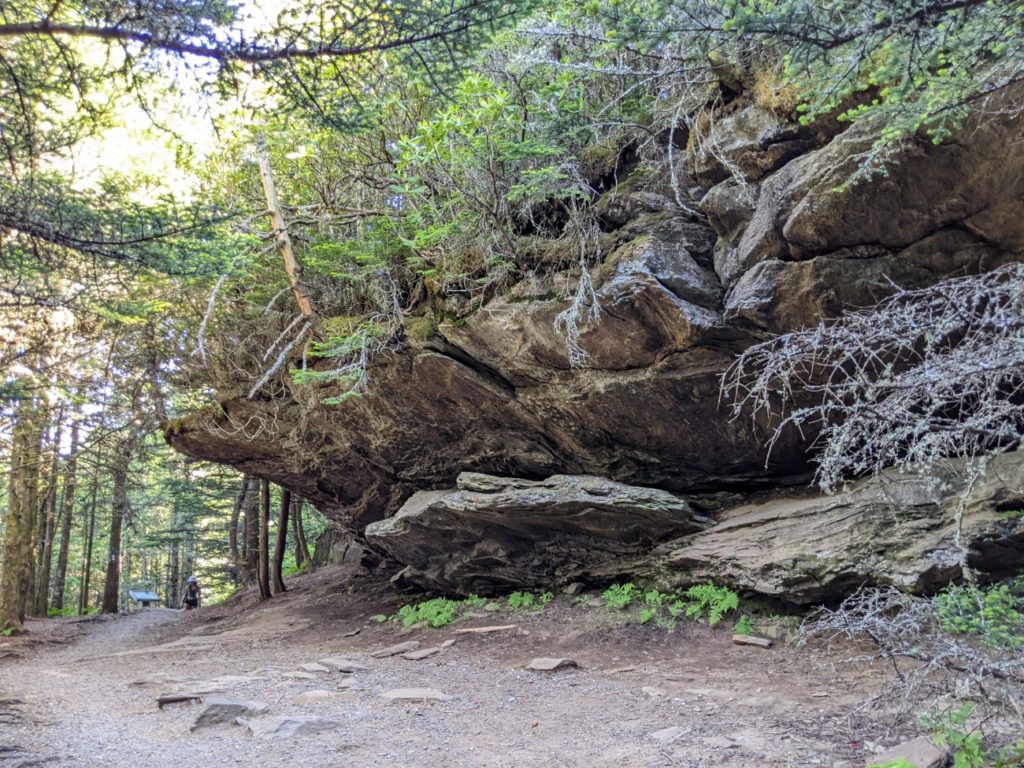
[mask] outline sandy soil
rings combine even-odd
[[[670,632],[623,622],[622,616],[560,596],[540,614],[505,610],[469,618],[441,630],[375,623],[370,616],[393,612],[401,600],[378,582],[327,569],[291,581],[292,590],[259,606],[250,592],[224,605],[187,613],[155,608],[120,617],[31,622],[32,635],[0,644],[0,766],[96,766],[141,768],[230,766],[475,767],[485,768],[632,767],[740,768],[865,765],[866,745],[899,740],[881,721],[861,723],[851,732],[849,711],[869,691],[885,684],[884,668],[840,665],[843,649],[797,648],[783,641],[768,649],[732,645],[730,631],[688,624]],[[212,696],[267,705],[264,716],[293,715],[324,718],[326,730],[292,736],[255,737],[244,725],[230,723],[193,733],[189,730]],[[455,640],[438,655],[422,660],[371,657],[373,651],[412,639],[428,647]],[[295,678],[299,665],[341,655],[368,667],[352,674],[316,672]],[[448,700],[395,704],[379,694],[397,688],[436,688]],[[572,657],[581,667],[550,673],[527,671],[524,665],[536,656]],[[157,696],[170,692],[192,692],[205,701],[157,707]],[[454,633],[457,628],[515,623],[516,629],[476,636]],[[305,703],[296,699],[310,690],[323,700]]]

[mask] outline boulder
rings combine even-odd
[[[497,499],[543,492],[529,483],[552,476],[600,476],[621,484],[690,495],[714,494],[706,503],[802,484],[811,476],[806,447],[815,435],[787,431],[765,458],[772,427],[763,419],[736,418],[720,401],[720,376],[738,353],[767,334],[811,326],[848,308],[869,305],[901,286],[917,287],[1024,258],[1024,143],[1018,141],[1022,120],[996,102],[1020,93],[992,96],[989,113],[940,146],[910,140],[880,176],[850,180],[875,138],[866,124],[809,132],[738,97],[709,132],[691,165],[706,192],[700,203],[707,222],[676,204],[673,188],[685,189],[687,207],[699,196],[686,173],[649,179],[649,189],[624,183],[599,203],[600,251],[588,274],[602,308],[600,322],[579,325],[579,343],[588,355],[584,367],[573,367],[565,330],[555,326],[578,288],[578,252],[559,253],[559,241],[545,240],[546,257],[519,282],[462,317],[423,303],[410,308],[409,322],[425,325],[430,333],[409,333],[372,364],[367,393],[335,407],[314,402],[339,393],[329,382],[294,392],[285,373],[276,387],[251,398],[225,395],[218,406],[167,426],[166,436],[175,449],[275,481],[306,497],[361,545],[364,538],[405,567],[400,580],[447,591],[498,590],[579,580],[590,583],[622,578],[666,553],[646,551],[669,538],[693,537],[674,546],[696,574],[722,581],[711,564],[734,570],[737,583],[775,595],[792,587],[798,603],[854,585],[872,568],[892,583],[932,585],[956,569],[922,544],[924,564],[911,565],[885,527],[845,517],[838,499],[798,499],[781,513],[757,521],[755,508],[734,510],[709,533],[671,531],[666,519],[641,517],[634,527],[608,510],[577,516],[566,507],[533,507]],[[796,551],[784,565],[770,553],[775,537],[791,550],[814,544],[817,515],[835,546],[851,545],[853,564],[824,551],[805,562]],[[946,528],[930,528],[931,513],[921,512],[921,538],[947,551]],[[469,481],[483,484],[446,492],[463,472],[523,479]],[[887,514],[895,508],[866,494],[851,504]],[[877,534],[887,544],[872,556],[868,541]],[[730,536],[737,536],[738,550],[725,552]],[[947,515],[948,503],[936,501],[935,510]]]
[[[546,586],[592,577],[597,570],[613,568],[661,541],[708,527],[713,521],[695,511],[688,502],[662,490],[627,485],[591,476],[554,476],[540,482],[516,478],[504,479],[473,474],[460,476],[456,490],[416,493],[393,517],[370,525],[366,530],[367,542],[406,566],[402,576],[407,582],[449,593],[494,593],[527,586]],[[485,487],[490,491],[466,490]]]
[[[763,108],[755,103],[736,110],[710,123],[697,143],[692,158],[694,176],[699,183],[709,186],[735,175],[740,175],[747,181],[755,181],[815,146],[816,140],[798,125],[770,110]]]
[[[710,581],[794,604],[811,604],[839,599],[862,585],[892,585],[917,593],[933,591],[962,575],[963,554],[969,567],[998,577],[1024,568],[1024,515],[1005,515],[1000,510],[1024,507],[1019,494],[1024,485],[1024,453],[1016,452],[996,457],[985,476],[968,489],[962,464],[952,463],[926,476],[889,471],[834,495],[785,496],[729,509],[714,527],[664,546],[654,558],[665,579],[678,586]],[[958,508],[966,492],[962,521],[958,522]]]

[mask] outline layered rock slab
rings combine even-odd
[[[962,565],[999,577],[1024,568],[1024,514],[1008,511],[1024,508],[1024,451],[995,457],[984,475],[971,484],[961,462],[951,463],[924,476],[890,471],[831,496],[783,497],[728,509],[716,526],[662,547],[652,559],[655,571],[676,586],[709,581],[797,604],[813,604],[840,598],[862,586],[889,585],[917,593],[931,592],[962,576]]]
[[[650,549],[658,542],[706,528],[714,522],[694,510],[688,502],[662,490],[627,485],[592,476],[554,476],[541,482],[468,473],[460,475],[456,490],[418,492],[393,517],[367,526],[366,540],[406,566],[400,578],[417,586],[459,594],[500,592],[530,586],[541,587],[604,575]]]

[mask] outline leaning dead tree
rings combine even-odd
[[[853,312],[809,330],[785,334],[746,350],[723,376],[723,398],[732,402],[736,413],[777,419],[773,443],[785,428],[818,430],[818,480],[824,489],[834,489],[846,478],[877,472],[885,467],[925,468],[951,456],[983,463],[985,457],[1018,447],[1024,435],[1024,264],[1016,263],[982,274],[948,280],[921,290],[902,290],[871,309]]]

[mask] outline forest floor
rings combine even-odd
[[[730,630],[686,623],[671,631],[629,622],[601,607],[562,595],[537,614],[507,609],[468,618],[439,630],[373,621],[374,614],[391,613],[404,601],[379,581],[333,567],[291,579],[289,592],[259,605],[251,591],[222,605],[187,613],[155,607],[124,616],[31,621],[31,635],[0,639],[0,767],[43,765],[147,768],[232,766],[475,767],[485,768],[632,767],[738,768],[823,766],[859,768],[878,746],[902,740],[882,717],[851,719],[856,704],[888,681],[888,671],[880,665],[843,663],[854,648],[797,647],[784,639],[769,648],[733,645]],[[266,704],[266,712],[243,715],[254,723],[299,729],[295,736],[258,734],[232,721],[192,732],[199,714],[217,698]],[[455,641],[430,659],[374,658],[373,652],[408,640],[432,647]],[[350,673],[300,670],[299,665],[342,656],[366,668]],[[431,688],[446,696],[443,700],[391,701],[380,694],[401,688]],[[533,657],[570,657],[580,666],[548,673],[524,669]],[[205,701],[158,706],[157,696],[173,692],[197,694]],[[512,624],[516,627],[487,634],[455,634],[460,628]]]

